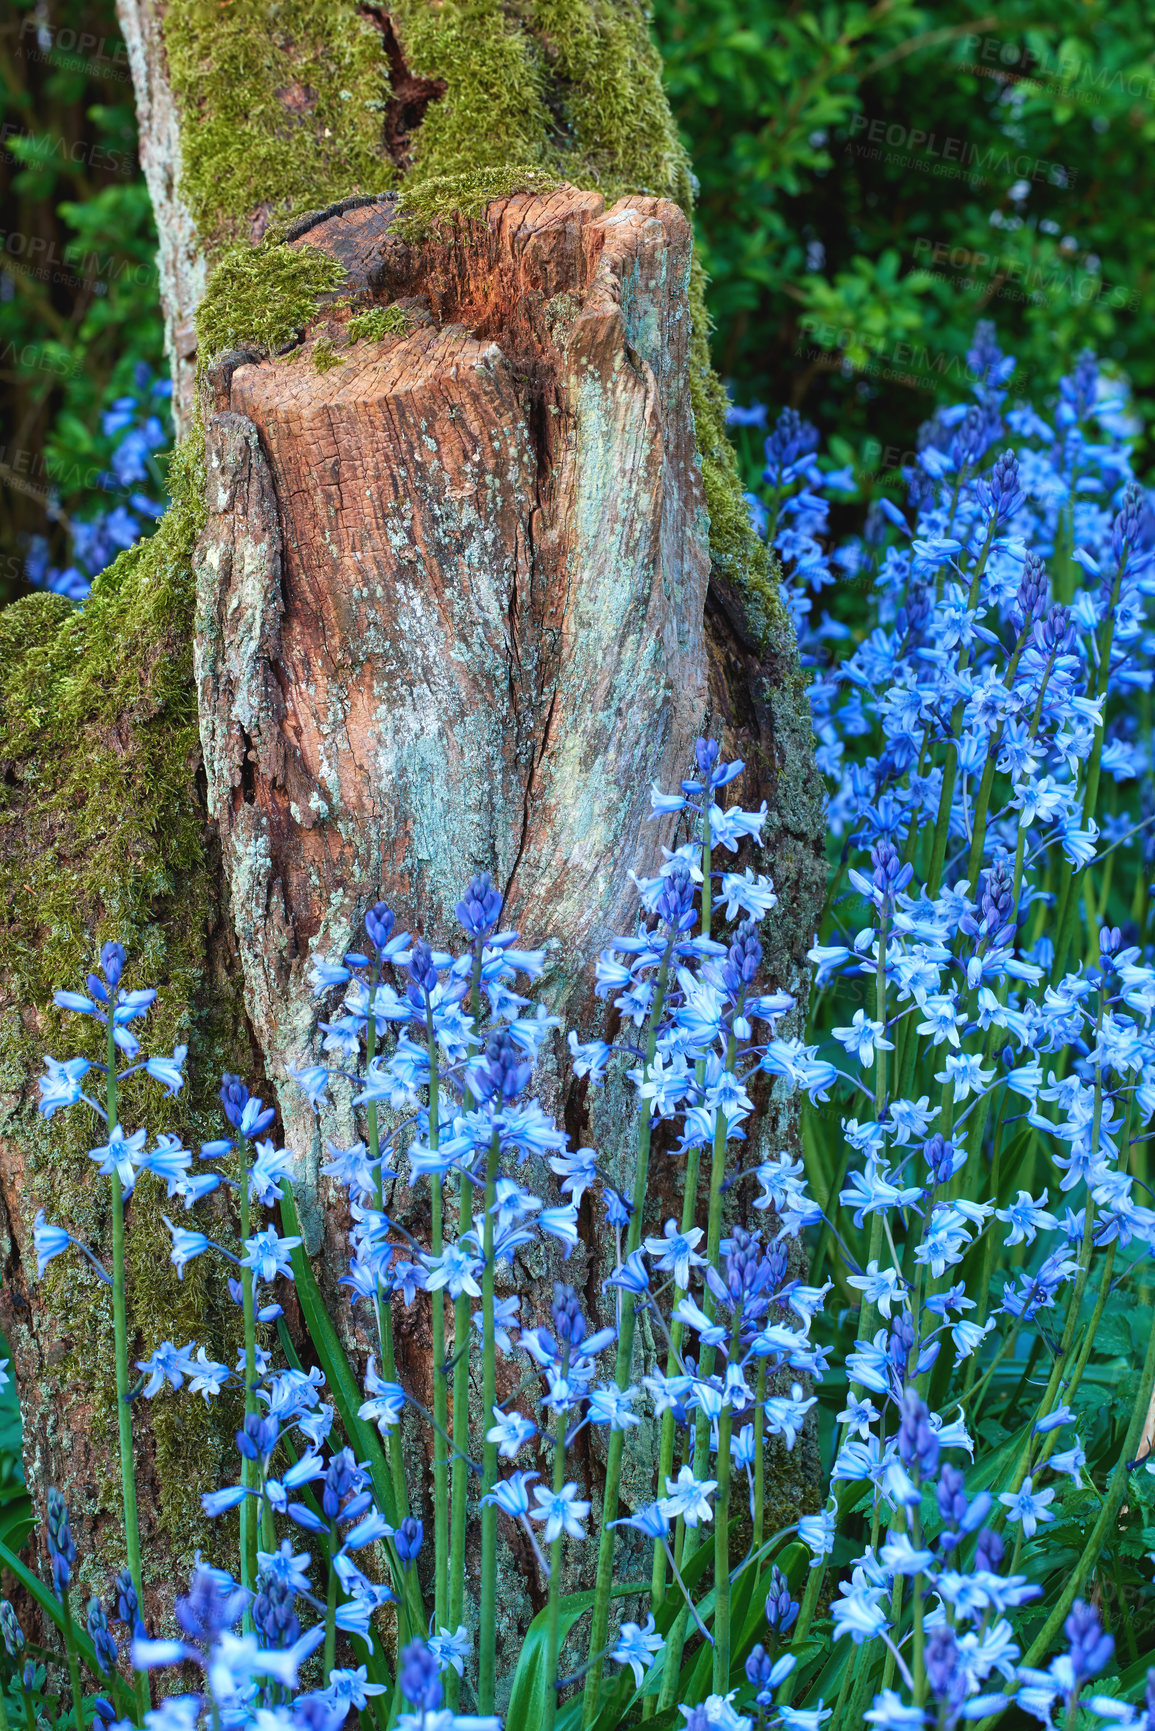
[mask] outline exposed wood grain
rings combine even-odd
[[[454,903],[472,871],[487,868],[506,891],[510,917],[550,945],[553,998],[564,1006],[607,935],[633,916],[632,871],[653,870],[663,836],[649,820],[651,784],[676,785],[706,713],[707,534],[687,386],[689,228],[669,202],[631,198],[604,212],[598,196],[566,190],[546,199],[519,197],[491,206],[487,219],[417,248],[390,239],[390,206],[364,206],[328,219],[302,238],[334,252],[385,301],[402,300],[414,321],[408,334],[345,347],[342,319],[324,320],[290,356],[231,366],[215,388],[228,408],[209,419],[210,525],[199,549],[197,666],[210,810],[221,827],[251,1016],[299,1146],[308,1136],[297,1090],[283,1079],[307,1054],[312,959],[348,948],[364,906],[383,896],[409,928],[447,937]],[[318,373],[313,358],[317,341],[332,341],[342,364]]]

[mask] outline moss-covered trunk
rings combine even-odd
[[[322,1284],[332,1296],[343,1259],[335,1200],[316,1179],[319,1136],[285,1074],[309,1052],[311,957],[347,945],[365,903],[385,893],[410,927],[444,939],[455,887],[477,868],[494,870],[528,939],[550,945],[549,997],[562,1014],[590,1026],[589,966],[604,933],[628,915],[629,879],[667,838],[646,821],[650,780],[676,781],[696,732],[709,727],[747,761],[742,803],[770,805],[763,860],[781,897],[765,933],[773,978],[801,995],[820,887],[818,800],[800,668],[763,549],[750,533],[708,354],[700,277],[689,256],[690,175],[666,105],[642,10],[630,0],[402,0],[390,10],[347,0],[121,0],[142,125],[142,155],[162,234],[162,280],[182,429],[174,503],[152,542],[121,557],[80,611],[41,596],[0,614],[0,892],[9,911],[0,940],[0,1180],[7,1243],[3,1311],[25,1402],[27,1468],[37,1495],[53,1480],[69,1495],[97,1586],[119,1560],[109,1314],[95,1279],[61,1261],[37,1284],[30,1229],[37,1206],[100,1247],[109,1228],[81,1126],[36,1121],[32,1075],[42,1053],[74,1050],[50,1000],[115,935],[133,955],[132,983],[161,987],[153,1041],[187,1042],[198,1089],[149,1125],[212,1135],[211,1096],[221,1067],[243,1071],[279,1098]],[[221,1545],[200,1519],[195,1492],[228,1473],[235,1413],[168,1394],[139,1415],[146,1577],[157,1614],[197,1545]],[[140,1357],[165,1337],[234,1358],[236,1325],[205,1270],[178,1283],[168,1261],[160,1188],[143,1179],[132,1207],[129,1299]],[[575,1131],[620,1143],[612,1093],[595,1110],[567,1087],[558,1046],[551,1102]],[[405,1372],[424,1387],[427,1349],[398,1317]],[[782,1466],[781,1499],[802,1495],[801,1457]],[[595,1300],[603,1271],[592,1243],[580,1273]],[[531,1609],[532,1585],[510,1610],[511,1628]],[[772,1124],[779,1143],[794,1131],[784,1110]]]

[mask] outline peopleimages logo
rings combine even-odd
[[[22,23],[17,53],[19,58],[64,69],[87,67],[100,77],[124,82],[130,79],[128,51],[125,42],[120,37],[108,38],[65,26],[51,26],[34,14],[26,14]]]
[[[795,358],[807,360],[829,370],[838,370],[934,394],[946,382],[956,389],[968,389],[976,380],[964,354],[931,347],[871,330],[861,331],[807,314],[798,320],[799,341],[794,350]],[[1018,395],[1025,389],[1030,376],[1026,369],[1017,368],[1009,387]]]
[[[1147,73],[1117,68],[1097,67],[1089,61],[1070,54],[1039,54],[1023,45],[997,37],[972,35],[962,39],[961,50],[965,57],[958,69],[1003,81],[1035,85],[1067,99],[1086,103],[1099,101],[1108,96],[1127,97],[1150,102],[1155,92],[1155,80]]]
[[[31,134],[15,123],[5,122],[0,128],[0,144],[6,145],[11,138],[27,139],[35,145],[35,159],[38,167],[49,158],[106,171],[115,175],[130,176],[138,172],[135,155],[83,139],[68,141],[57,135]]]
[[[1078,171],[1062,163],[992,146],[980,150],[967,138],[909,126],[883,118],[859,114],[850,118],[848,150],[855,154],[948,177],[965,173],[977,180],[1028,180],[1068,189],[1074,186]]]
[[[1000,298],[1034,302],[1057,301],[1087,305],[1098,303],[1114,310],[1136,310],[1140,304],[1139,292],[1105,279],[1097,270],[1069,268],[1061,261],[1042,263],[1009,253],[995,253],[920,237],[913,243],[913,256],[924,266],[949,266],[949,271],[935,270],[934,276],[964,291],[979,289],[997,294]]]
[[[102,284],[128,282],[140,287],[154,285],[158,280],[158,266],[154,263],[85,250],[82,242],[67,242],[61,252],[54,241],[41,235],[30,235],[20,230],[0,231],[0,259],[5,255],[17,262],[22,277],[76,287],[83,281],[96,281]]]

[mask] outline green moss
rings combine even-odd
[[[347,331],[350,342],[354,343],[360,340],[379,342],[390,336],[405,336],[411,327],[410,319],[402,307],[394,304],[387,307],[377,307],[355,315],[349,320]]]
[[[424,178],[415,176],[404,184],[399,201],[399,214],[393,225],[393,230],[410,243],[419,241],[441,220],[449,221],[458,217],[481,218],[491,201],[521,192],[545,195],[564,184],[558,176],[534,167],[503,164]]]
[[[331,340],[327,337],[321,337],[315,342],[312,356],[314,368],[317,373],[323,374],[344,364],[343,358],[335,353]]]
[[[193,1086],[175,1102],[138,1082],[126,1086],[126,1121],[195,1138],[218,1133],[211,1093],[220,1068],[251,1064],[238,992],[210,976],[210,934],[222,921],[206,857],[204,817],[194,788],[199,746],[192,662],[192,548],[202,517],[201,441],[195,436],[173,459],[174,502],[152,540],[127,551],[98,579],[83,610],[37,595],[0,611],[0,736],[5,775],[0,787],[0,896],[7,911],[3,955],[5,1014],[0,1020],[0,1098],[9,1103],[0,1129],[27,1154],[26,1226],[38,1206],[109,1256],[108,1189],[87,1158],[94,1127],[79,1108],[44,1122],[34,1111],[35,1084],[43,1053],[96,1055],[97,1028],[52,1007],[53,990],[78,985],[101,940],[119,938],[131,953],[127,984],[157,984],[161,993],[146,1026],[150,1050],[188,1044]],[[165,1339],[201,1341],[214,1357],[233,1357],[235,1323],[209,1296],[207,1267],[178,1283],[170,1263],[163,1187],[145,1178],[129,1210],[129,1305],[140,1329],[134,1358]],[[161,1513],[172,1548],[187,1558],[211,1537],[187,1469],[188,1449],[201,1451],[209,1471],[225,1463],[234,1415],[227,1408],[162,1397],[148,1409]],[[48,1295],[58,1294],[62,1350],[45,1374],[60,1386],[92,1390],[96,1430],[109,1438],[108,1460],[115,1461],[110,1302],[80,1258],[69,1255],[47,1271]],[[118,1508],[118,1484],[90,1487],[96,1511]]]
[[[691,327],[690,352],[690,387],[709,523],[711,564],[737,590],[745,602],[748,621],[764,651],[775,645],[790,649],[794,636],[779,593],[777,561],[752,530],[736,456],[725,432],[726,394],[709,361],[709,320],[705,300],[705,274],[696,256],[691,267],[690,295]]]
[[[388,190],[397,176],[382,141],[382,117],[390,89],[380,33],[367,11],[345,0],[172,0],[164,11],[164,39],[170,79],[182,119],[182,193],[204,242],[214,248],[242,235],[248,238],[254,212],[280,213],[324,206],[342,196]]]
[[[416,75],[445,82],[445,94],[429,105],[413,141],[413,164],[406,177],[408,185],[494,169],[556,169],[550,144],[552,121],[546,101],[546,69],[542,50],[530,31],[498,0],[397,0],[390,10],[407,62]]]
[[[688,158],[680,140],[662,86],[660,57],[650,35],[646,11],[633,0],[533,0],[530,17],[551,79],[550,104],[561,124],[561,172],[579,185],[599,187],[609,203],[627,191],[671,198],[688,211],[693,197]]]
[[[347,276],[338,262],[315,247],[264,242],[255,248],[240,244],[226,252],[214,271],[197,314],[198,354],[202,363],[214,354],[248,344],[274,353],[297,337],[315,314],[319,295],[339,288]]]

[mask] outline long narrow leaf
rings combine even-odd
[[[391,1526],[399,1524],[391,1475],[377,1430],[358,1417],[363,1396],[324,1301],[303,1245],[290,1253],[295,1284],[305,1323],[327,1380],[346,1436],[358,1459],[367,1461],[378,1505]],[[402,1570],[392,1544],[388,1545],[394,1582],[404,1580],[411,1629],[425,1629],[426,1615],[415,1570]],[[281,1205],[288,1234],[302,1237],[297,1209],[290,1184],[285,1184]]]
[[[41,1609],[52,1621],[63,1638],[65,1629],[63,1608],[55,1596],[6,1544],[0,1541],[0,1561],[27,1590]],[[121,1712],[131,1716],[136,1707],[134,1695],[121,1677],[115,1673],[110,1679],[104,1678],[97,1665],[93,1643],[73,1617],[73,1633],[78,1651],[91,1676],[99,1680],[100,1692],[110,1689],[116,1695]]]
[[[505,1731],[536,1731],[542,1720],[548,1688],[553,1685],[546,1675],[548,1628],[548,1606],[535,1616],[527,1631],[514,1675],[509,1707],[505,1721]],[[592,1607],[596,1595],[591,1591],[563,1596],[561,1603],[561,1638],[563,1642],[584,1613]],[[624,1583],[611,1590],[611,1598],[639,1596],[649,1592],[647,1583]],[[580,1696],[576,1704],[580,1716]]]

